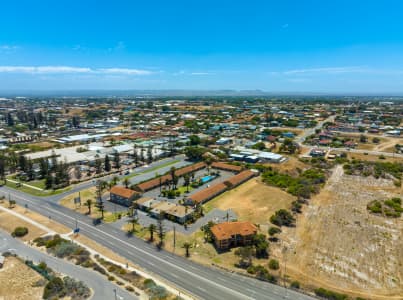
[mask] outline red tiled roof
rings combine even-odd
[[[242,167],[222,162],[213,162],[211,166],[212,166],[212,168],[220,169],[225,170],[236,172],[238,172],[242,171]]]
[[[245,170],[238,174],[231,177],[224,182],[225,183],[230,187],[234,187],[242,183],[252,177],[256,175],[255,174],[253,171],[249,170]]]
[[[213,234],[216,240],[224,240],[229,239],[232,237],[230,236],[238,235],[245,236],[249,235],[256,234],[257,230],[256,226],[250,222],[225,222],[223,223],[217,224],[211,227],[211,231]]]
[[[126,187],[119,186],[115,186],[111,188],[110,193],[113,194],[129,199],[130,198],[134,195],[139,193],[130,189],[124,188]]]
[[[219,183],[197,192],[189,197],[195,204],[201,203],[216,196],[225,191],[229,188],[223,183]]]
[[[170,174],[166,174],[166,175],[146,181],[137,185],[138,188],[143,191],[147,191],[154,188],[159,186],[161,181],[161,184],[164,184],[167,180],[170,181],[172,180],[172,176]],[[206,167],[206,165],[204,162],[200,162],[180,169],[175,170],[175,175],[179,177],[184,176],[184,175],[201,169]]]

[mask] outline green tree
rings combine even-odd
[[[91,215],[91,208],[93,203],[91,199],[88,199],[85,203],[85,204],[88,208],[88,215]]]
[[[115,167],[116,169],[120,169],[121,165],[120,164],[120,156],[118,152],[115,152],[114,155],[114,161]]]
[[[201,142],[201,140],[199,136],[195,135],[191,135],[190,137],[189,135],[189,142],[190,146],[196,146],[200,144]]]
[[[95,160],[95,164],[96,174],[100,174],[102,170],[102,162],[100,158],[98,158]]]
[[[189,192],[190,179],[190,175],[188,174],[186,174],[183,176],[184,180],[184,184],[187,189],[187,192]]]
[[[148,164],[152,163],[153,159],[152,151],[152,147],[151,146],[147,148],[147,162]]]
[[[130,233],[134,233],[135,231],[135,227],[138,223],[138,219],[136,215],[137,214],[133,214],[132,218],[131,216],[130,219],[129,218],[128,223],[132,225],[132,227],[130,231],[128,232]]]
[[[104,165],[104,169],[106,172],[110,172],[111,170],[111,166],[110,159],[108,155],[105,156]]]
[[[240,260],[238,264],[239,267],[242,268],[247,268],[252,265],[252,259],[253,251],[252,247],[248,246],[244,246],[246,247],[242,247],[238,248],[235,252],[235,255],[239,256]]]
[[[153,242],[154,238],[154,232],[155,232],[157,228],[155,224],[151,224],[148,226],[148,230],[150,234],[150,241]]]
[[[274,215],[272,215],[270,219],[271,223],[272,223],[278,226],[288,226],[290,227],[295,225],[295,219],[290,212],[285,209],[281,209],[277,211],[276,211]]]
[[[164,214],[161,210],[159,217],[158,215],[157,224],[157,231],[159,239],[158,248],[160,249],[163,247],[164,243],[165,236],[166,234],[164,224],[163,222],[164,218]]]
[[[256,257],[261,258],[267,258],[268,256],[268,243],[266,239],[266,236],[262,234],[258,234],[254,236],[253,240],[255,247]]]
[[[183,245],[184,250],[185,248],[186,253],[186,257],[189,257],[190,255],[189,250],[192,246],[192,244],[188,242],[185,242]]]

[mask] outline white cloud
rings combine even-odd
[[[189,74],[199,76],[206,75],[212,75],[215,73],[203,72],[193,72]]]
[[[2,50],[11,51],[19,49],[21,47],[14,45],[0,45],[0,49]]]
[[[325,73],[331,74],[348,73],[363,73],[369,71],[369,69],[363,67],[357,66],[352,66],[348,67],[331,67],[317,68],[299,69],[289,70],[282,73],[288,75],[299,74],[304,74]]]
[[[149,75],[155,73],[148,70],[135,69],[127,68],[103,68],[95,69],[87,67],[56,66],[0,66],[0,73],[20,73],[43,74],[109,74],[132,75]]]
[[[153,73],[155,73],[154,72],[147,70],[136,69],[122,68],[106,68],[102,69],[98,69],[97,72],[101,73],[110,74],[117,74],[136,75],[149,75]]]

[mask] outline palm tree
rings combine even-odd
[[[113,177],[111,183],[112,181],[113,185],[116,185],[118,183],[119,179],[119,177],[117,176],[115,176]]]
[[[104,204],[101,198],[101,201],[97,201],[95,205],[99,210],[101,213],[101,219],[104,219],[104,208],[105,210]]]
[[[192,244],[188,242],[185,242],[183,245],[183,247],[186,251],[186,257],[189,257],[190,255],[189,250],[192,246]]]
[[[127,189],[130,183],[129,179],[127,178],[126,177],[123,181],[124,184]]]
[[[176,175],[175,176],[176,169],[175,167],[171,167],[170,172],[171,177],[171,181],[173,185],[173,189],[175,189],[175,185],[174,183]]]
[[[91,209],[92,203],[93,203],[91,199],[88,199],[85,203],[85,204],[88,208],[88,215],[91,215]]]
[[[210,175],[211,165],[212,165],[212,161],[210,157],[208,157],[205,161],[205,162],[207,166],[207,170],[209,175]]]
[[[128,232],[133,233],[135,232],[135,225],[139,224],[138,223],[138,220],[136,216],[133,215],[133,217],[129,219],[128,223],[132,225],[132,227],[130,231]]]
[[[151,224],[148,226],[148,230],[150,234],[150,241],[153,242],[154,238],[153,236],[155,231],[157,230],[155,229],[157,229],[155,224]]]
[[[183,178],[184,178],[184,185],[186,186],[187,190],[187,192],[189,192],[190,178],[189,174],[185,174]]]

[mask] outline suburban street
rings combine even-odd
[[[119,230],[108,224],[93,225],[91,219],[59,205],[53,199],[36,197],[2,186],[0,193],[6,196],[10,195],[20,206],[28,205],[28,209],[35,211],[71,228],[75,228],[76,219],[80,229],[80,233],[104,246],[137,265],[146,272],[155,276],[196,298],[203,299],[285,299],[313,299],[308,296],[282,287],[236,274],[196,264],[186,258],[175,255],[165,251],[158,251],[155,247],[136,237],[128,237],[125,232]]]
[[[342,147],[338,148],[331,147],[317,146],[311,146],[310,149],[320,149],[328,151],[345,152],[350,153],[365,154],[371,155],[378,156],[382,155],[386,157],[401,158],[403,159],[403,154],[394,153],[390,152],[378,151],[359,149],[349,148]],[[308,154],[310,151],[309,149]]]
[[[116,289],[117,299],[121,300],[128,299],[139,299],[132,293],[130,293],[124,289],[108,281],[106,277],[94,271],[77,266],[65,260],[48,255],[33,248],[28,246],[19,240],[13,238],[7,233],[1,230],[0,231],[0,253],[8,251],[14,253],[20,257],[27,260],[31,260],[35,263],[44,262],[52,269],[57,272],[64,274],[78,280],[84,281],[86,285],[93,290],[94,294],[91,299],[95,300],[110,299],[115,299],[114,289]]]
[[[295,139],[295,142],[302,144],[308,136],[314,134],[317,129],[322,129],[324,123],[325,124],[327,122],[334,122],[336,116],[333,115],[322,121],[318,123],[315,127],[311,128],[308,128],[304,129],[302,134],[297,136]]]

